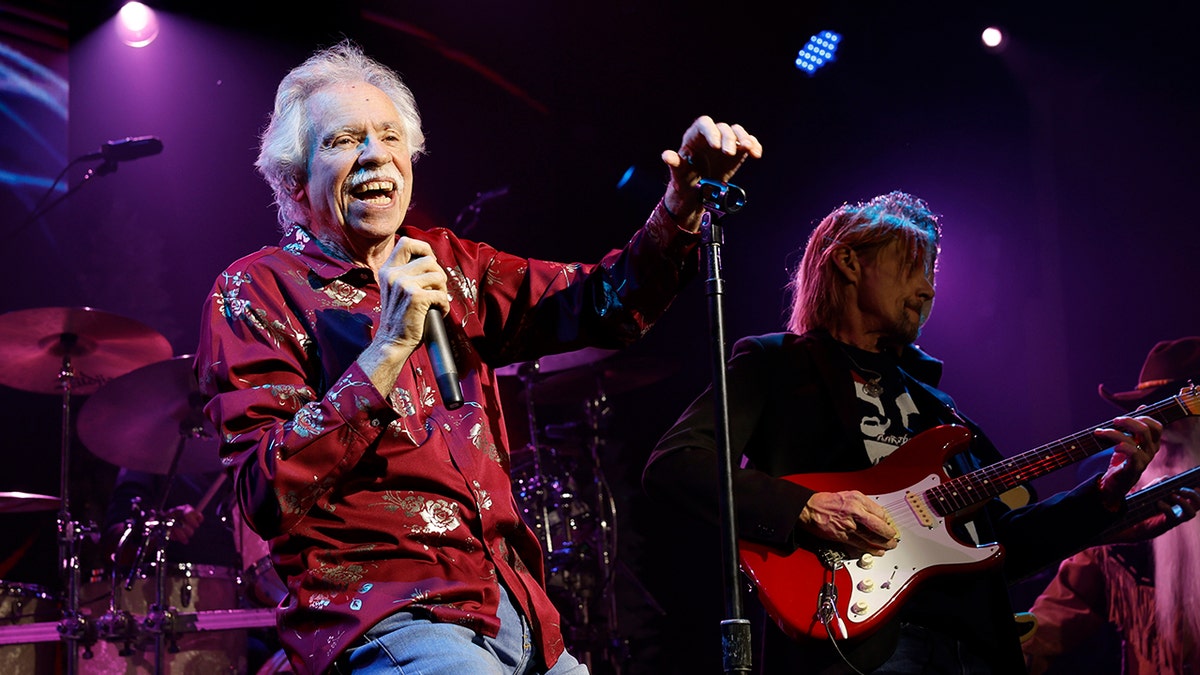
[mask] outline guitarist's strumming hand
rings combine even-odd
[[[815,492],[799,515],[799,521],[804,530],[820,538],[848,545],[860,551],[878,555],[895,548],[898,543],[898,532],[892,524],[891,518],[887,511],[875,501],[859,491],[844,491],[840,492]]]
[[[1118,417],[1113,420],[1112,428],[1099,428],[1094,433],[1097,438],[1114,444],[1114,452],[1109,466],[1100,479],[1099,485],[1102,501],[1112,511],[1119,510],[1127,493],[1133,488],[1159,449],[1162,427],[1161,423],[1149,417]]]

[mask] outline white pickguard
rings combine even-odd
[[[952,536],[943,518],[935,518],[933,527],[925,527],[915,513],[894,514],[894,523],[899,532],[900,539],[897,547],[881,556],[866,554],[859,558],[844,560],[834,576],[845,573],[850,576],[852,583],[846,619],[856,624],[869,620],[890,603],[905,586],[919,573],[935,566],[965,564],[979,562],[996,555],[1000,548],[998,544],[976,547],[964,545]],[[883,504],[909,503],[905,498],[909,493],[922,492],[939,484],[940,478],[932,474],[926,478],[904,490],[872,497]]]

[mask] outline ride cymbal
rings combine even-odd
[[[584,400],[599,394],[615,394],[624,393],[660,381],[673,373],[676,369],[674,365],[646,357],[627,357],[623,356],[555,373],[533,383],[530,389],[534,403],[549,403]]]
[[[580,367],[600,361],[616,353],[619,350],[588,347],[575,351],[545,356],[535,360],[510,364],[496,369],[496,374],[502,376],[544,375]]]
[[[82,407],[77,425],[79,437],[93,454],[115,465],[156,474],[169,474],[175,453],[180,451],[176,474],[210,473],[222,468],[219,458],[219,437],[202,412],[202,402],[192,367],[193,355],[184,355],[144,366],[104,384]]]
[[[17,389],[38,393],[60,393],[63,389],[61,374],[66,364],[71,367],[70,392],[78,394],[91,394],[110,380],[142,366],[171,357],[172,349],[165,337],[138,321],[89,307],[51,307],[11,311],[0,315],[0,383]]]

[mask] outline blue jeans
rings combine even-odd
[[[528,623],[515,606],[507,589],[501,586],[502,593],[498,611],[501,626],[497,638],[483,636],[468,628],[450,623],[435,622],[407,611],[398,612],[382,620],[366,632],[365,643],[351,650],[348,656],[338,661],[356,675],[566,675],[588,675],[588,669],[565,651],[552,669],[545,670],[532,642]]]

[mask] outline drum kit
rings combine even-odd
[[[601,455],[608,438],[608,427],[613,411],[607,397],[654,383],[670,374],[670,367],[660,361],[618,355],[615,350],[587,348],[499,368],[498,376],[516,379],[527,417],[529,442],[521,449],[513,451],[511,471],[514,495],[526,522],[540,538],[546,557],[547,590],[563,617],[564,638],[570,651],[593,672],[619,673],[628,654],[620,631],[615,583],[618,569],[617,501],[601,467]],[[548,407],[562,408],[564,404],[573,411],[564,419],[549,422],[537,412]]]
[[[82,578],[82,543],[99,539],[96,524],[73,520],[70,500],[71,430],[99,458],[119,467],[165,476],[168,485],[178,474],[220,473],[216,436],[203,417],[190,357],[174,357],[167,339],[138,321],[88,307],[53,307],[0,313],[0,383],[22,391],[61,396],[61,454],[59,495],[44,495],[16,491],[0,492],[0,515],[57,510],[58,573],[63,593],[57,594],[35,585],[0,582],[0,673],[180,672],[202,669],[228,673],[240,638],[240,663],[244,663],[245,633],[212,633],[274,626],[274,609],[240,609],[240,570],[167,562],[165,552],[173,522],[159,502],[130,521],[122,539],[138,545],[128,576],[119,580],[114,564],[111,586]],[[72,396],[88,396],[74,428]],[[196,508],[201,511],[224,479],[217,479]]]
[[[59,595],[39,586],[0,581],[0,672],[43,673],[238,671],[244,661],[229,662],[230,652],[243,649],[235,631],[274,626],[274,608],[244,609],[243,577],[254,572],[168,562],[164,553],[172,524],[160,501],[129,523],[122,540],[138,542],[136,560],[123,580],[113,569],[111,585],[82,578],[81,544],[98,539],[96,524],[73,520],[70,499],[71,429],[94,455],[115,466],[168,477],[221,473],[217,436],[204,417],[190,356],[173,356],[168,340],[140,322],[88,307],[53,307],[0,313],[0,383],[22,391],[61,396],[61,464],[58,496],[14,491],[0,492],[0,515],[57,511],[58,571],[63,592]],[[645,386],[670,374],[660,363],[615,356],[615,350],[585,349],[497,369],[502,382],[516,382],[527,413],[529,442],[511,455],[513,490],[523,515],[545,548],[548,591],[565,618],[567,646],[594,671],[605,662],[617,672],[621,656],[614,584],[617,568],[616,500],[599,465],[611,409],[607,396]],[[545,423],[534,411],[565,404],[574,406],[574,416],[563,423]],[[73,396],[88,396],[74,427],[72,423]],[[223,482],[219,477],[196,507],[201,511]],[[260,539],[250,549],[261,553],[265,548]]]

